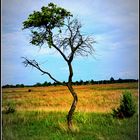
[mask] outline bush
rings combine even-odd
[[[134,101],[132,95],[132,93],[128,91],[125,91],[123,94],[122,99],[121,97],[120,105],[117,109],[113,109],[113,115],[114,117],[123,118],[125,117],[126,118],[133,116],[135,112],[135,106]]]
[[[29,89],[28,88],[28,92],[31,92],[33,90]]]
[[[7,102],[6,107],[5,105],[4,113],[9,114],[10,113],[14,113],[16,111],[15,106],[16,105],[12,102]]]

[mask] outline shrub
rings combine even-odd
[[[122,99],[121,97],[120,105],[117,109],[113,109],[113,116],[115,117],[122,118],[126,117],[125,118],[133,116],[135,112],[135,107],[134,100],[132,96],[132,93],[128,91],[125,91],[123,94]]]
[[[28,92],[31,92],[33,90],[29,89],[28,88]]]
[[[16,111],[15,106],[16,105],[12,102],[7,102],[6,106],[5,107],[4,111],[6,114],[13,113]]]

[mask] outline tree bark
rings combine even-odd
[[[73,97],[73,101],[70,109],[68,113],[67,118],[68,129],[71,130],[72,130],[73,126],[72,119],[74,112],[75,111],[78,100],[78,97],[72,86],[71,82],[69,82],[67,86],[68,86],[68,88],[71,93]]]

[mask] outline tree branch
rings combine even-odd
[[[54,43],[52,45],[61,55],[65,60],[67,63],[68,61],[68,60],[62,51],[57,47],[56,46]]]
[[[61,55],[65,60],[67,63],[68,61],[68,60],[62,51],[54,44],[53,37],[53,33],[49,30],[46,29],[48,32],[51,38],[51,44]]]
[[[23,57],[22,58],[26,60],[24,61],[23,62],[26,68],[28,65],[29,65],[36,68],[37,69],[41,72],[43,73],[41,74],[45,74],[49,76],[54,82],[58,83],[63,84],[63,83],[55,79],[50,73],[45,71],[41,69],[38,63],[34,60],[28,60],[27,58]]]

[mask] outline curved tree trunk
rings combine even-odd
[[[78,98],[76,93],[73,88],[71,82],[69,82],[67,86],[68,86],[68,88],[70,91],[73,97],[73,101],[70,109],[67,116],[68,129],[71,130],[72,130],[73,125],[72,120],[73,115],[76,108],[77,102],[78,102]]]

